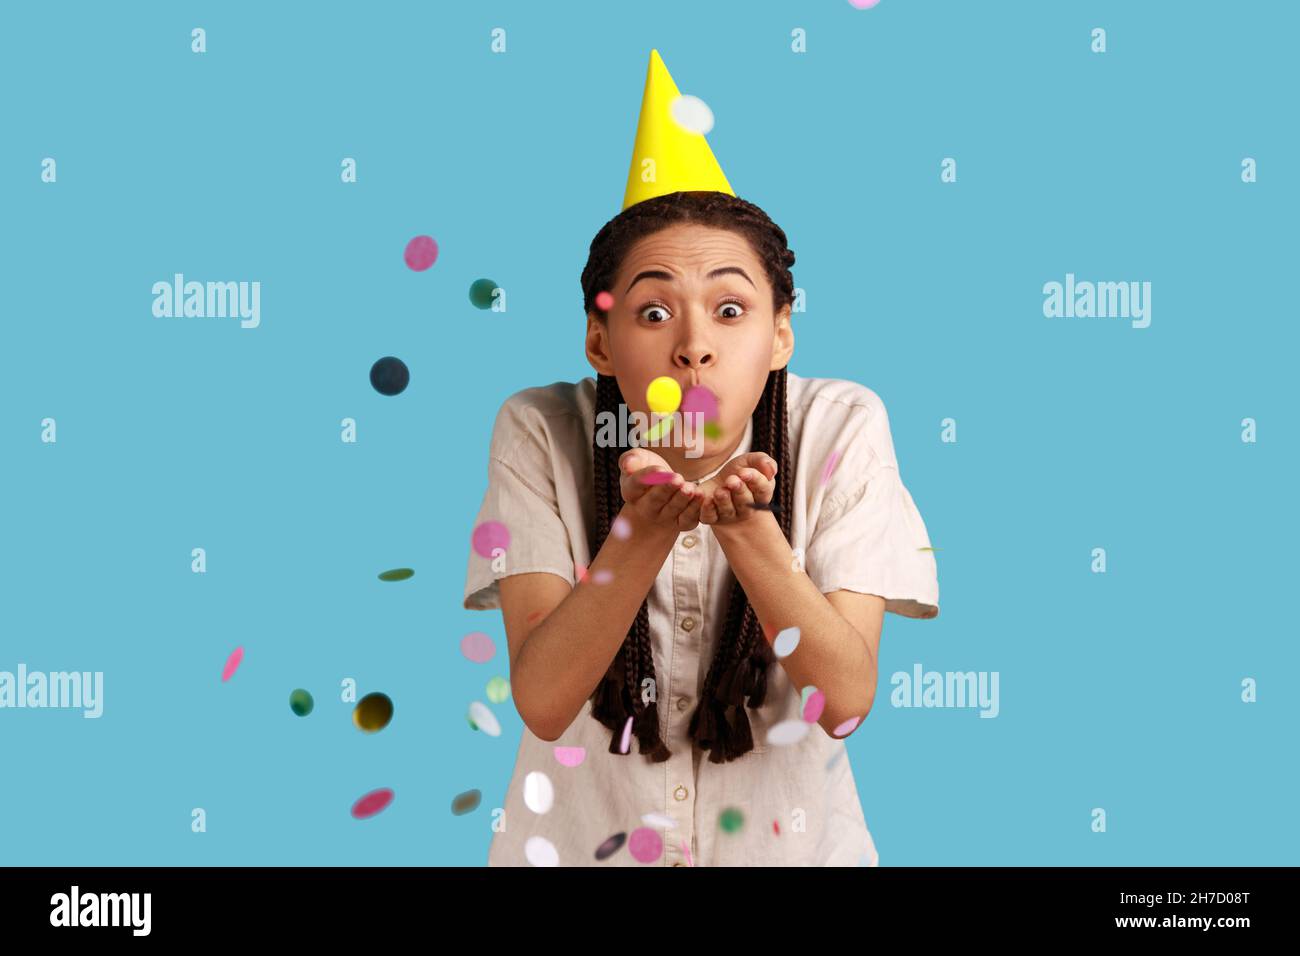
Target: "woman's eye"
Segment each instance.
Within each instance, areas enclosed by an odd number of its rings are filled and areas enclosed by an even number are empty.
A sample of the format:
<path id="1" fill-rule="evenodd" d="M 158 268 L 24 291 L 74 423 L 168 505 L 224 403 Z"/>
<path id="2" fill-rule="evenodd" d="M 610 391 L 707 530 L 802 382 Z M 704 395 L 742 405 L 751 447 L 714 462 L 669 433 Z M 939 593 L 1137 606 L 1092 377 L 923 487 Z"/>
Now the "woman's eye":
<path id="1" fill-rule="evenodd" d="M 666 320 L 668 316 L 667 310 L 661 306 L 653 304 L 645 307 L 640 314 L 653 324 L 662 324 L 662 321 Z M 654 312 L 662 313 L 662 319 L 657 320 L 651 317 Z"/>
<path id="2" fill-rule="evenodd" d="M 744 308 L 742 303 L 734 301 L 729 301 L 720 306 L 720 310 L 732 309 L 736 310 L 730 314 L 724 314 L 723 318 L 737 318 L 744 314 Z"/>

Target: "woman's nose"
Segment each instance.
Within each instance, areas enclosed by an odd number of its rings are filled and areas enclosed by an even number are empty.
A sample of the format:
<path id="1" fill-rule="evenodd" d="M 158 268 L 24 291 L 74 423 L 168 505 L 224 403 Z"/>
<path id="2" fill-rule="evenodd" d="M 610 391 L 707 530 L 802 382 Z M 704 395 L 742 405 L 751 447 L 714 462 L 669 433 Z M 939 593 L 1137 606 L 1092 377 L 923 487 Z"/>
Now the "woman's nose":
<path id="1" fill-rule="evenodd" d="M 714 360 L 714 354 L 705 347 L 685 347 L 678 350 L 676 361 L 677 365 L 683 368 L 704 367 L 712 364 Z"/>

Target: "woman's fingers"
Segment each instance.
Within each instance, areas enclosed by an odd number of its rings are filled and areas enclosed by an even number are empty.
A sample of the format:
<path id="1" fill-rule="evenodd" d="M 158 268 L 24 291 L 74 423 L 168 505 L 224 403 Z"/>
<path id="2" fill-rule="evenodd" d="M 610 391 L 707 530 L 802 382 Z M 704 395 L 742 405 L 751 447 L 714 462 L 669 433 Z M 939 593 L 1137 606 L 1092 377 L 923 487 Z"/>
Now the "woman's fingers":
<path id="1" fill-rule="evenodd" d="M 714 495 L 714 504 L 717 512 L 719 522 L 727 522 L 735 519 L 736 514 L 732 499 L 732 491 L 728 484 L 718 489 Z M 740 480 L 734 477 L 728 479 L 728 483 Z"/>
<path id="2" fill-rule="evenodd" d="M 678 518 L 695 499 L 694 482 L 684 482 L 664 505 L 660 512 L 661 520 L 676 522 Z"/>

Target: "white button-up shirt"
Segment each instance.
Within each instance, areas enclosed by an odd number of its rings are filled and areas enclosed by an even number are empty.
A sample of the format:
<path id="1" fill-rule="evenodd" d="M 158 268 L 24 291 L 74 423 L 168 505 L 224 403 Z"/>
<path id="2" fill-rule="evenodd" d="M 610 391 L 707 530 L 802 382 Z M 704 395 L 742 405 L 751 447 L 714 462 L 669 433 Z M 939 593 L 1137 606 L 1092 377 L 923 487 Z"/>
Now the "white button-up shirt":
<path id="1" fill-rule="evenodd" d="M 529 865 L 526 844 L 539 836 L 555 849 L 559 865 L 640 866 L 626 845 L 602 861 L 595 852 L 611 836 L 647 827 L 662 839 L 662 853 L 650 866 L 877 865 L 878 856 L 864 816 L 844 742 L 831 737 L 817 724 L 795 745 L 768 744 L 768 729 L 801 713 L 801 688 L 793 687 L 779 660 L 769 668 L 766 702 L 758 709 L 747 708 L 755 749 L 734 761 L 714 764 L 686 734 L 725 616 L 727 595 L 736 579 L 709 525 L 682 532 L 647 596 L 661 734 L 673 756 L 654 764 L 638 753 L 634 739 L 627 755 L 608 753 L 611 731 L 590 716 L 590 699 L 558 741 L 546 742 L 524 727 L 499 829 L 492 835 L 488 865 Z M 885 597 L 887 612 L 922 619 L 938 616 L 937 570 L 926 527 L 900 475 L 884 403 L 872 390 L 848 380 L 798 377 L 786 371 L 793 505 L 790 547 L 822 594 L 842 589 Z M 521 390 L 507 399 L 496 418 L 490 451 L 487 492 L 475 523 L 501 521 L 511 533 L 503 570 L 493 571 L 493 561 L 470 551 L 464 601 L 466 609 L 500 608 L 498 578 L 511 574 L 548 571 L 575 585 L 575 563 L 591 564 L 587 530 L 594 520 L 592 443 L 595 425 L 595 378 Z M 544 814 L 534 813 L 523 800 L 524 779 L 532 770 L 544 773 L 553 784 L 554 805 Z M 556 747 L 585 748 L 585 758 L 572 768 L 558 762 Z M 751 450 L 752 420 L 732 458 Z"/>

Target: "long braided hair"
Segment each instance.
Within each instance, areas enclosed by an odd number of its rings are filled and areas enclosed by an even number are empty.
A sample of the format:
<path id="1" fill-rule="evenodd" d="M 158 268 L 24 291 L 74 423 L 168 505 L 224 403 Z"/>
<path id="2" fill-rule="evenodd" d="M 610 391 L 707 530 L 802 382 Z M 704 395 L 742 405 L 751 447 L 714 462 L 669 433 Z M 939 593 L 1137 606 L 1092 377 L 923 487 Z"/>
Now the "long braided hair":
<path id="1" fill-rule="evenodd" d="M 794 286 L 790 268 L 796 260 L 783 230 L 758 206 L 725 193 L 710 191 L 680 191 L 635 203 L 604 225 L 592 241 L 588 261 L 581 275 L 585 311 L 605 322 L 606 316 L 595 304 L 597 293 L 611 288 L 627 252 L 637 240 L 675 223 L 690 222 L 731 230 L 746 237 L 762 262 L 773 290 L 774 312 L 793 302 Z M 736 759 L 754 748 L 745 704 L 754 709 L 763 705 L 767 688 L 767 670 L 776 658 L 739 580 L 731 587 L 723 629 L 689 726 L 689 735 L 714 764 Z M 611 730 L 610 753 L 621 753 L 621 736 L 629 716 L 640 753 L 655 763 L 669 759 L 671 752 L 661 738 L 656 699 L 643 701 L 641 689 L 646 678 L 655 678 L 647 599 L 643 601 L 619 651 L 592 694 L 592 716 Z M 752 418 L 751 451 L 767 453 L 779 464 L 772 506 L 787 542 L 790 538 L 792 481 L 787 410 L 787 370 L 772 370 Z M 599 446 L 593 433 L 595 523 L 592 529 L 591 554 L 597 554 L 622 506 L 618 460 L 627 447 Z M 603 410 L 616 415 L 624 397 L 615 377 L 597 374 L 596 421 Z"/>

